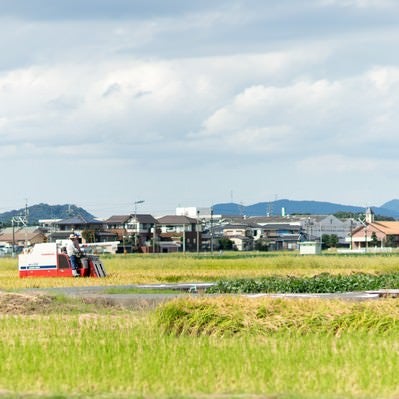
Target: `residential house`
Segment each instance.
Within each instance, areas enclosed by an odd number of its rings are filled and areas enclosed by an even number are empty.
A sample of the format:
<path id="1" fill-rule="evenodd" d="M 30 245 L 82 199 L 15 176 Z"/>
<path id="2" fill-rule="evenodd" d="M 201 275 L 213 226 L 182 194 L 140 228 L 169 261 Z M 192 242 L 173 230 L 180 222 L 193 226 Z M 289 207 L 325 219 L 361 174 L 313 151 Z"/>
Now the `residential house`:
<path id="1" fill-rule="evenodd" d="M 196 251 L 200 249 L 202 236 L 201 227 L 197 219 L 192 218 L 182 215 L 167 215 L 157 219 L 157 229 L 159 229 L 159 233 L 157 235 L 157 245 L 160 251 L 160 252 L 183 251 Z"/>
<path id="2" fill-rule="evenodd" d="M 54 222 L 52 230 L 49 234 L 48 237 L 49 242 L 54 242 L 57 240 L 66 240 L 71 232 L 75 233 L 82 237 L 82 242 L 86 241 L 83 235 L 87 237 L 91 235 L 91 238 L 87 241 L 91 242 L 96 241 L 110 241 L 115 238 L 115 235 L 109 236 L 103 234 L 103 222 L 92 218 L 85 218 L 81 215 L 71 216 L 71 217 Z"/>
<path id="3" fill-rule="evenodd" d="M 118 239 L 122 242 L 123 252 L 131 252 L 135 250 L 142 252 L 149 252 L 152 247 L 151 243 L 152 241 L 154 230 L 157 220 L 152 215 L 146 214 L 131 214 L 127 215 L 114 215 L 104 221 L 105 228 L 110 232 L 112 232 L 117 235 Z"/>
<path id="4" fill-rule="evenodd" d="M 156 227 L 157 221 L 152 215 L 148 214 L 133 214 L 135 215 L 130 215 L 130 217 L 126 224 L 126 230 L 129 236 L 134 238 L 134 243 L 136 248 L 141 252 L 149 252 L 152 247 L 151 244 Z"/>
<path id="5" fill-rule="evenodd" d="M 109 218 L 105 220 L 104 221 L 104 227 L 107 231 L 112 232 L 117 236 L 119 240 L 122 240 L 127 234 L 127 229 L 126 229 L 129 219 L 130 221 L 131 215 L 114 215 Z"/>
<path id="6" fill-rule="evenodd" d="M 262 246 L 266 246 L 270 250 L 294 250 L 298 249 L 300 241 L 303 239 L 303 230 L 300 218 L 293 216 L 260 216 L 248 218 L 248 220 L 255 225 L 254 230 L 254 234 L 255 242 L 262 242 Z"/>
<path id="7" fill-rule="evenodd" d="M 104 228 L 107 232 L 115 235 L 117 241 L 119 241 L 119 245 L 117 251 L 125 253 L 132 252 L 133 248 L 131 241 L 127 238 L 129 238 L 128 233 L 126 228 L 127 224 L 131 217 L 131 215 L 114 215 L 104 221 Z"/>
<path id="8" fill-rule="evenodd" d="M 286 223 L 286 224 L 279 223 L 277 224 L 267 224 L 262 227 L 262 237 L 268 244 L 269 250 L 295 250 L 299 248 L 299 244 L 301 240 L 302 236 L 302 227 L 298 225 Z"/>
<path id="9" fill-rule="evenodd" d="M 37 243 L 42 243 L 48 241 L 45 232 L 39 227 L 33 226 L 23 227 L 10 227 L 3 229 L 0 233 L 0 246 L 6 246 L 11 245 L 28 247 L 33 245 Z"/>
<path id="10" fill-rule="evenodd" d="M 233 242 L 233 248 L 240 251 L 245 251 L 252 250 L 254 245 L 253 231 L 251 227 L 246 224 L 227 224 L 222 227 L 223 232 L 223 236 L 229 239 Z"/>
<path id="11" fill-rule="evenodd" d="M 228 217 L 224 216 L 221 220 L 225 223 L 228 219 L 232 225 L 243 228 L 245 226 L 245 233 L 240 235 L 247 237 L 245 249 L 252 249 L 261 247 L 270 250 L 294 250 L 298 248 L 299 243 L 302 239 L 302 227 L 299 218 L 283 217 L 272 217 L 268 216 L 258 217 Z M 223 224 L 218 228 L 224 229 L 230 225 Z M 248 242 L 248 237 L 251 237 L 251 243 Z M 241 249 L 241 245 L 237 245 L 237 249 Z"/>

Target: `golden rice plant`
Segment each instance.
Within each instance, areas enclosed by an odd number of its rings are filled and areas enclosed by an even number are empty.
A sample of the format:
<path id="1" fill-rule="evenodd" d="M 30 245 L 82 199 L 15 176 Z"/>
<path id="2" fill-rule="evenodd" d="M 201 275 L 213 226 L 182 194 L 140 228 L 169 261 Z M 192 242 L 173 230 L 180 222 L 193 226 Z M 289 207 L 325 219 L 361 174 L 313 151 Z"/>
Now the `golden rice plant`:
<path id="1" fill-rule="evenodd" d="M 311 276 L 322 273 L 339 274 L 349 274 L 355 272 L 366 272 L 370 273 L 398 271 L 399 254 L 360 256 L 331 255 L 327 256 L 301 256 L 296 253 L 289 254 L 285 253 L 281 254 L 272 253 L 264 254 L 255 252 L 246 254 L 236 253 L 232 255 L 188 254 L 149 254 L 107 255 L 102 258 L 108 276 L 103 279 L 39 278 L 33 278 L 19 279 L 17 258 L 0 258 L 0 289 L 37 288 L 71 286 L 111 285 L 159 283 L 194 282 L 213 282 L 221 279 L 252 278 L 275 275 Z"/>
<path id="2" fill-rule="evenodd" d="M 205 335 L 218 336 L 247 335 L 268 335 L 278 333 L 299 335 L 308 334 L 323 334 L 337 336 L 346 333 L 355 332 L 374 333 L 378 334 L 399 333 L 399 302 L 394 300 L 354 302 L 338 300 L 272 298 L 268 297 L 255 298 L 251 297 L 222 296 L 222 297 L 179 298 L 162 305 L 157 309 L 157 320 L 163 331 L 167 334 L 197 336 Z"/>

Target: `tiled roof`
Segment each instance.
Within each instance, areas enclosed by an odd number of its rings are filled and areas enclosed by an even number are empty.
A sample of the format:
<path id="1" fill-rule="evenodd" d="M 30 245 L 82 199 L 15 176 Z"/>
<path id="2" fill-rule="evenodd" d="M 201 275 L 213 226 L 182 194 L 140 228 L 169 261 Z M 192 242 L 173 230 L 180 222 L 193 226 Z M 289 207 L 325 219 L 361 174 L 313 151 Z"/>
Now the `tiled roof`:
<path id="1" fill-rule="evenodd" d="M 387 235 L 398 235 L 399 233 L 399 222 L 397 221 L 378 221 L 370 224 Z"/>
<path id="2" fill-rule="evenodd" d="M 239 229 L 248 229 L 251 227 L 246 224 L 226 224 L 228 225 L 223 225 L 223 230 L 232 229 L 238 230 Z"/>
<path id="3" fill-rule="evenodd" d="M 168 215 L 157 219 L 157 223 L 160 224 L 180 225 L 187 224 L 193 224 L 198 223 L 196 219 L 185 216 L 175 215 Z"/>
<path id="4" fill-rule="evenodd" d="M 262 226 L 263 231 L 264 230 L 281 230 L 298 231 L 302 229 L 302 227 L 298 225 L 284 224 L 269 224 Z"/>
<path id="5" fill-rule="evenodd" d="M 93 218 L 84 218 L 84 217 L 80 215 L 76 215 L 69 218 L 64 219 L 58 222 L 58 225 L 70 225 L 89 224 L 102 224 L 104 223 Z"/>
<path id="6" fill-rule="evenodd" d="M 152 224 L 156 224 L 157 222 L 157 221 L 152 215 L 148 214 L 137 214 L 136 217 L 138 222 L 141 223 Z"/>
<path id="7" fill-rule="evenodd" d="M 289 216 L 291 217 L 273 216 L 252 216 L 246 219 L 259 224 L 273 224 L 282 223 L 286 224 L 297 223 L 301 220 L 299 217 L 295 217 Z"/>
<path id="8" fill-rule="evenodd" d="M 104 221 L 104 223 L 109 224 L 121 224 L 125 223 L 130 219 L 131 215 L 114 215 Z"/>
<path id="9" fill-rule="evenodd" d="M 43 232 L 43 228 L 36 226 L 27 226 L 25 227 L 14 227 L 14 229 L 12 227 L 8 227 L 1 230 L 0 233 L 1 234 L 12 234 L 14 230 L 14 233 L 21 232 L 25 233 L 25 232 L 30 234 L 38 232 Z"/>
<path id="10" fill-rule="evenodd" d="M 23 228 L 15 229 L 13 233 L 12 228 L 7 228 L 1 231 L 0 234 L 0 241 L 14 241 L 12 240 L 19 241 L 27 240 L 29 241 L 38 236 L 45 236 L 42 230 L 37 228 Z"/>

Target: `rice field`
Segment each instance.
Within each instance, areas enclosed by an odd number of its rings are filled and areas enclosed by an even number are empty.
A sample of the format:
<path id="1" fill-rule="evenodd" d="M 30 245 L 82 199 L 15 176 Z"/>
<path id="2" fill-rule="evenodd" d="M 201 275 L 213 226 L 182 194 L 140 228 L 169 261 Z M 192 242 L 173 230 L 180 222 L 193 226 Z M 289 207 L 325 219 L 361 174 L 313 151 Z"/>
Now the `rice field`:
<path id="1" fill-rule="evenodd" d="M 392 273 L 398 271 L 399 257 L 395 254 L 387 256 L 331 256 L 301 257 L 297 255 L 229 255 L 222 256 L 156 256 L 124 255 L 102 258 L 109 275 L 103 279 L 18 279 L 16 259 L 0 259 L 0 398 L 137 398 L 260 399 L 371 398 L 391 399 L 399 397 L 399 300 L 389 299 L 357 303 L 332 300 L 300 300 L 197 295 L 168 302 L 151 311 L 140 311 L 62 297 L 33 296 L 23 293 L 22 288 L 82 285 L 118 285 L 165 282 L 213 281 L 225 278 L 249 278 L 273 275 L 311 276 L 322 273 L 341 274 L 361 272 L 372 273 Z"/>
<path id="2" fill-rule="evenodd" d="M 230 297 L 222 300 L 208 299 L 178 301 L 173 304 L 175 311 L 186 312 L 186 317 L 170 319 L 170 303 L 152 313 L 136 313 L 121 309 L 106 312 L 93 308 L 66 307 L 52 311 L 48 303 L 43 313 L 40 308 L 16 314 L 3 314 L 0 318 L 0 392 L 7 398 L 231 398 L 393 398 L 398 394 L 399 340 L 398 318 L 399 310 L 395 300 L 388 300 L 386 306 L 346 304 L 338 301 L 307 301 L 238 299 Z M 178 322 L 195 329 L 166 330 L 166 321 L 173 324 Z M 231 329 L 232 324 L 241 325 L 240 329 Z M 214 323 L 221 318 L 225 323 Z"/>
<path id="3" fill-rule="evenodd" d="M 244 254 L 233 253 L 213 256 L 207 254 L 200 255 L 182 254 L 142 255 L 136 254 L 108 256 L 102 257 L 108 276 L 104 279 L 73 279 L 67 278 L 19 279 L 17 271 L 17 258 L 0 258 L 0 289 L 36 288 L 45 287 L 56 287 L 68 285 L 80 286 L 93 285 L 110 285 L 189 282 L 211 282 L 223 279 L 251 278 L 274 275 L 310 276 L 322 273 L 341 274 L 348 274 L 356 272 L 379 273 L 386 273 L 399 271 L 399 253 L 384 255 L 353 256 L 335 255 L 306 257 L 297 254 L 255 253 Z"/>

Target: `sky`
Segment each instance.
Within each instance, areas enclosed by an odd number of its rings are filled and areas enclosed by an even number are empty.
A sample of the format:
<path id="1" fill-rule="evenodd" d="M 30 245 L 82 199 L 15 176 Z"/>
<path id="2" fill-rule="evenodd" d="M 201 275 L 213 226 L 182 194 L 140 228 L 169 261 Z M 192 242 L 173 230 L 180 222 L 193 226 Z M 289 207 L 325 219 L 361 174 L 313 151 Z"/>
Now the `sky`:
<path id="1" fill-rule="evenodd" d="M 78 205 L 98 217 L 136 212 L 159 216 L 175 213 L 175 207 L 208 207 L 217 203 L 234 202 L 246 205 L 278 199 L 314 200 L 361 206 L 377 206 L 398 197 L 399 151 L 399 2 L 395 0 L 141 0 L 0 0 L 0 23 L 2 27 L 0 61 L 0 164 L 3 171 L 0 213 L 40 203 Z"/>

